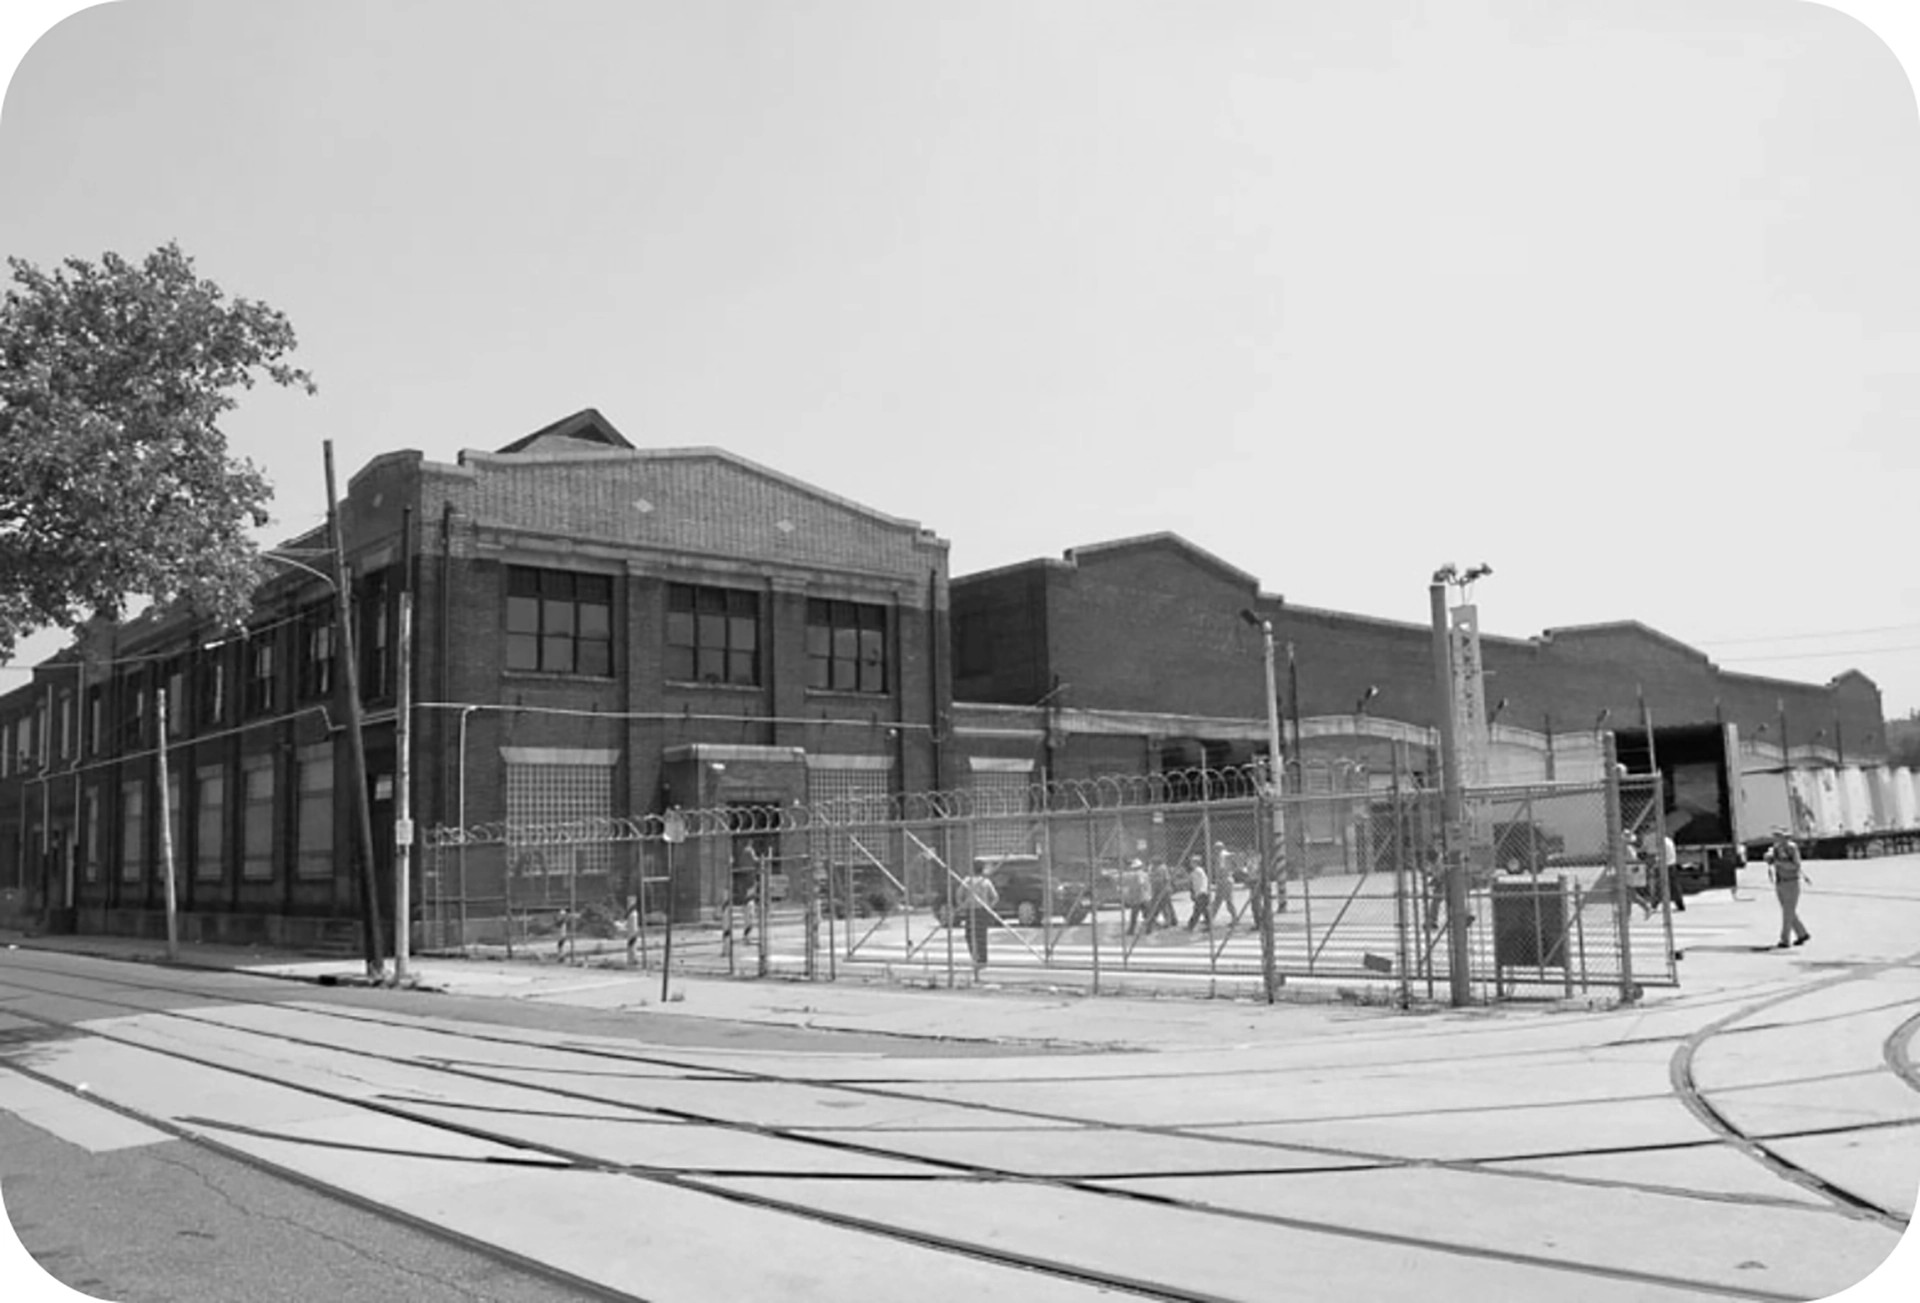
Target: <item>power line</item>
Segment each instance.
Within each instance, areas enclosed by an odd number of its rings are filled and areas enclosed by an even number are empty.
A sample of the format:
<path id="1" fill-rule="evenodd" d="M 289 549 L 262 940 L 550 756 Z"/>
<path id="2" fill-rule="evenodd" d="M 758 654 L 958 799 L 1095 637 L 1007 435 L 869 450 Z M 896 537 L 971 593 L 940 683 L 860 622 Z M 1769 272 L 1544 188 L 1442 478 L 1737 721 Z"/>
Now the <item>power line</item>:
<path id="1" fill-rule="evenodd" d="M 1795 641 L 1876 633 L 1896 632 L 1920 628 L 1920 622 L 1887 626 L 1809 633 L 1732 638 L 1698 639 L 1704 645 L 1725 645 Z"/>
<path id="2" fill-rule="evenodd" d="M 1796 660 L 1841 656 L 1869 656 L 1885 653 L 1920 650 L 1920 643 L 1884 647 L 1861 648 L 1752 656 L 1723 657 L 1719 659 L 1731 662 L 1742 662 Z"/>

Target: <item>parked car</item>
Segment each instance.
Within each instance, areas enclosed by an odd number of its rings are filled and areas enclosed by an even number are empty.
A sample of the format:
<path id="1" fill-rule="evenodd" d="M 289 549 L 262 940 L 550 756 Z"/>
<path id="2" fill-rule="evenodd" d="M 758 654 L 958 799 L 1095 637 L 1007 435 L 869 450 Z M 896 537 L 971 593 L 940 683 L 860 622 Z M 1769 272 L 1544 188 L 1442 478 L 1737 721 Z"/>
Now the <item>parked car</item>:
<path id="1" fill-rule="evenodd" d="M 994 884 L 1000 900 L 995 910 L 1010 922 L 1032 928 L 1050 916 L 1064 919 L 1069 925 L 1082 921 L 1096 899 L 1102 907 L 1117 906 L 1120 900 L 1119 869 L 1101 865 L 1097 867 L 1090 891 L 1086 864 L 1054 863 L 1050 873 L 1043 858 L 1030 854 L 1013 854 L 978 858 L 975 863 Z M 949 925 L 948 901 L 943 897 L 934 906 L 936 920 L 943 926 Z M 961 893 L 957 883 L 953 894 L 957 900 Z"/>
<path id="2" fill-rule="evenodd" d="M 837 918 L 885 917 L 897 910 L 902 902 L 901 890 L 875 864 L 865 862 L 849 866 L 837 866 L 833 871 L 832 891 L 826 898 L 832 915 Z"/>

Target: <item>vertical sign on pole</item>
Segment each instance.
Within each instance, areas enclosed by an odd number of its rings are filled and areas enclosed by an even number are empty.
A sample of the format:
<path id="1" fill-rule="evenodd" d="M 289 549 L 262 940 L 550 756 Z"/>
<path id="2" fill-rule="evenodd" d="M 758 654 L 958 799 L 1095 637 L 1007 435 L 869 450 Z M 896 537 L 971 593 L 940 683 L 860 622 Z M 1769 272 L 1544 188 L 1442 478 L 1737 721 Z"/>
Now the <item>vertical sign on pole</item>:
<path id="1" fill-rule="evenodd" d="M 668 1000 L 675 903 L 674 896 L 674 847 L 685 840 L 686 832 L 684 819 L 678 809 L 672 809 L 667 812 L 663 820 L 662 840 L 666 843 L 666 922 L 664 935 L 661 998 L 663 1003 Z"/>

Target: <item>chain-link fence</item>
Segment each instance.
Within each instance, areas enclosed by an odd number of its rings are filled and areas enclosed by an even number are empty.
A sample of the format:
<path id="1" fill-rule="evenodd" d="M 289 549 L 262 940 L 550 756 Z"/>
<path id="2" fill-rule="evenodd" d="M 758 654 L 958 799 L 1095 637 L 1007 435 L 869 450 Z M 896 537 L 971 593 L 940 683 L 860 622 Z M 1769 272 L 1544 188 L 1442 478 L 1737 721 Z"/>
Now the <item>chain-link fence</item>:
<path id="1" fill-rule="evenodd" d="M 1268 789 L 1259 770 L 1209 770 L 910 794 L 853 794 L 808 805 L 754 806 L 536 825 L 504 823 L 432 830 L 425 842 L 420 949 L 541 952 L 606 962 L 763 976 L 878 977 L 940 985 L 1029 978 L 1090 988 L 1257 996 L 1287 989 L 1404 1004 L 1446 997 L 1452 978 L 1443 799 L 1404 777 L 1338 763 L 1290 772 L 1283 791 Z M 1638 985 L 1675 981 L 1672 935 L 1657 848 L 1657 787 L 1626 781 L 1468 790 L 1455 843 L 1468 884 L 1463 956 L 1475 999 L 1633 994 Z"/>

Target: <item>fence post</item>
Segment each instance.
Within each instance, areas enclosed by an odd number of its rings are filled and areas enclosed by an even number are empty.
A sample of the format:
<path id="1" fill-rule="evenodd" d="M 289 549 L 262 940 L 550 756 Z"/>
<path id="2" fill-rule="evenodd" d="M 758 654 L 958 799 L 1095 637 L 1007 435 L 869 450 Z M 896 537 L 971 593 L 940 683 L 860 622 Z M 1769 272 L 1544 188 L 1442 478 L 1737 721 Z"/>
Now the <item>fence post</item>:
<path id="1" fill-rule="evenodd" d="M 1394 824 L 1393 838 L 1394 856 L 1394 886 L 1398 967 L 1400 978 L 1400 1004 L 1403 1009 L 1411 1008 L 1411 985 L 1406 877 L 1406 860 L 1411 848 L 1411 838 L 1407 835 L 1402 778 L 1404 759 L 1402 752 L 1403 742 L 1396 739 L 1392 745 L 1392 772 L 1391 787 Z"/>
<path id="2" fill-rule="evenodd" d="M 1100 994 L 1101 962 L 1098 931 L 1097 892 L 1093 892 L 1093 879 L 1097 849 L 1095 820 L 1092 806 L 1087 804 L 1087 834 L 1089 889 L 1094 905 L 1090 919 L 1092 965 L 1092 994 Z"/>
<path id="3" fill-rule="evenodd" d="M 1631 899 L 1624 853 L 1620 778 L 1615 736 L 1610 731 L 1602 733 L 1603 749 L 1606 835 L 1608 839 L 1608 860 L 1615 882 L 1616 933 L 1620 952 L 1620 997 L 1623 1004 L 1633 1003 L 1637 997 L 1632 971 L 1630 925 Z"/>
<path id="4" fill-rule="evenodd" d="M 756 953 L 756 973 L 759 978 L 768 977 L 770 970 L 770 946 L 768 936 L 768 922 L 770 918 L 771 856 L 759 853 L 750 846 L 749 851 L 755 863 L 756 888 L 752 911 L 755 916 L 754 921 L 760 932 Z"/>
<path id="5" fill-rule="evenodd" d="M 1277 756 L 1270 759 L 1267 785 L 1257 805 L 1256 842 L 1259 851 L 1261 869 L 1257 884 L 1259 894 L 1257 920 L 1260 930 L 1263 984 L 1268 1004 L 1276 1003 L 1278 981 L 1273 890 L 1275 874 L 1275 861 L 1283 841 L 1283 809 L 1278 781 L 1281 775 Z"/>

